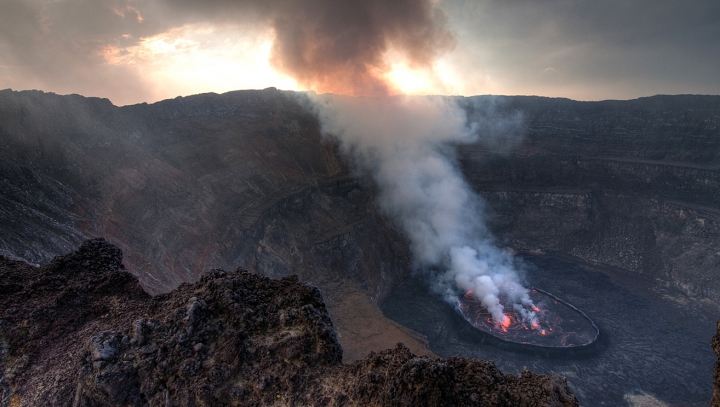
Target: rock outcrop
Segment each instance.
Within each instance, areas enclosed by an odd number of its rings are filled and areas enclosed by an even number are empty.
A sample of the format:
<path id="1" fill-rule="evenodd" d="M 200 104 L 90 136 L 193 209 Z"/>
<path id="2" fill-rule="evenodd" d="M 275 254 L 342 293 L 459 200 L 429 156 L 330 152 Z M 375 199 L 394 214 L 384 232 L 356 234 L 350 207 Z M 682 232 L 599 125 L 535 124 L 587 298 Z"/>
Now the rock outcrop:
<path id="1" fill-rule="evenodd" d="M 39 265 L 71 250 L 87 238 L 101 236 L 124 250 L 126 269 L 137 276 L 144 289 L 153 294 L 167 292 L 184 282 L 196 282 L 204 271 L 216 268 L 232 269 L 238 266 L 276 278 L 293 274 L 323 289 L 328 306 L 340 317 L 336 326 L 342 336 L 346 359 L 359 359 L 372 350 L 382 350 L 402 341 L 416 353 L 430 354 L 419 342 L 383 316 L 377 307 L 399 279 L 409 274 L 409 254 L 403 239 L 373 207 L 372 189 L 349 175 L 332 142 L 321 138 L 315 116 L 302 104 L 302 94 L 269 89 L 194 96 L 135 106 L 116 107 L 104 99 L 64 96 L 34 91 L 0 91 L 0 254 Z"/>
<path id="2" fill-rule="evenodd" d="M 169 293 L 151 297 L 143 291 L 135 277 L 124 269 L 121 250 L 101 239 L 87 240 L 76 252 L 55 258 L 50 264 L 38 267 L 0 257 L 0 406 L 169 406 L 266 405 L 399 405 L 578 406 L 563 377 L 523 372 L 521 376 L 504 375 L 490 362 L 458 358 L 438 359 L 414 356 L 405 346 L 368 355 L 365 359 L 346 366 L 341 363 L 342 350 L 319 289 L 299 282 L 295 275 L 276 280 L 239 269 L 231 272 L 216 269 L 207 273 L 195 284 L 184 284 Z"/>
<path id="3" fill-rule="evenodd" d="M 715 367 L 714 371 L 713 382 L 714 387 L 713 396 L 711 404 L 712 407 L 720 407 L 720 320 L 718 320 L 717 325 L 717 332 L 711 341 L 711 345 L 718 358 L 715 363 Z"/>

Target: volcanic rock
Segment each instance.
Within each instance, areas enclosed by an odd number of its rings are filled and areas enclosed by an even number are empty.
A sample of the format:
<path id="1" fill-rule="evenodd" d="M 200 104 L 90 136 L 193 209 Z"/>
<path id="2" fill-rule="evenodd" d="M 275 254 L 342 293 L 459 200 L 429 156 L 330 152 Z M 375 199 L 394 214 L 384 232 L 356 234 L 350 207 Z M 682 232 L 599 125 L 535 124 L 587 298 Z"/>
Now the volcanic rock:
<path id="1" fill-rule="evenodd" d="M 408 241 L 376 207 L 374 184 L 355 175 L 333 141 L 320 135 L 318 118 L 303 101 L 303 94 L 269 89 L 181 97 L 156 103 L 118 107 L 103 99 L 29 91 L 0 90 L 0 254 L 35 264 L 45 263 L 92 237 L 103 236 L 125 252 L 125 265 L 147 291 L 155 295 L 198 280 L 207 269 L 240 267 L 275 278 L 292 275 L 321 288 L 340 334 L 346 362 L 404 341 L 413 352 L 433 355 L 424 347 L 427 339 L 388 320 L 378 309 L 394 287 L 411 273 Z M 477 143 L 457 147 L 458 161 L 466 179 L 485 199 L 488 225 L 500 245 L 518 252 L 541 253 L 662 281 L 692 297 L 720 302 L 718 238 L 720 231 L 720 96 L 660 96 L 627 101 L 580 102 L 559 98 L 481 96 L 456 99 L 477 122 L 486 123 Z M 504 133 L 492 126 L 496 118 L 517 118 L 517 125 Z"/>
<path id="2" fill-rule="evenodd" d="M 143 291 L 136 278 L 122 266 L 122 251 L 101 238 L 85 241 L 75 253 L 55 258 L 50 264 L 38 267 L 0 257 L 0 406 L 125 406 L 312 405 L 453 405 L 578 406 L 563 377 L 523 372 L 521 376 L 504 375 L 490 362 L 458 358 L 436 359 L 416 356 L 400 343 L 395 349 L 372 354 L 352 365 L 342 365 L 342 351 L 331 319 L 318 288 L 301 283 L 295 275 L 276 280 L 239 269 L 235 271 L 211 270 L 195 284 L 183 284 L 172 292 L 152 297 Z"/>
<path id="3" fill-rule="evenodd" d="M 315 267 L 342 269 L 374 304 L 381 302 L 398 280 L 408 274 L 407 245 L 373 206 L 372 186 L 353 178 L 335 143 L 321 136 L 317 119 L 301 95 L 272 89 L 200 95 L 118 108 L 105 99 L 27 91 L 0 90 L 0 254 L 38 264 L 72 249 L 89 236 L 104 236 L 125 250 L 127 267 L 151 293 L 167 292 L 182 282 L 195 282 L 203 270 L 241 265 L 252 271 L 273 269 L 277 277 L 297 273 L 302 280 L 325 286 Z M 720 96 L 653 96 L 629 101 L 579 102 L 560 98 L 479 96 L 457 99 L 470 116 L 482 123 L 505 117 L 521 118 L 511 134 L 499 134 L 491 127 L 484 129 L 479 142 L 458 149 L 462 171 L 473 187 L 487 199 L 491 228 L 503 244 L 517 251 L 543 251 L 665 280 L 691 295 L 720 301 L 720 282 L 710 274 L 720 263 L 717 253 L 720 171 Z M 285 228 L 287 238 L 312 231 L 311 245 L 275 238 Z M 315 210 L 299 216 L 275 217 L 292 207 Z"/>
<path id="4" fill-rule="evenodd" d="M 35 91 L 0 91 L 0 254 L 34 264 L 44 264 L 56 256 L 72 250 L 87 238 L 102 236 L 124 250 L 126 269 L 137 276 L 145 291 L 154 294 L 167 292 L 184 282 L 197 282 L 202 272 L 216 268 L 232 269 L 238 266 L 276 278 L 297 274 L 301 280 L 321 287 L 328 305 L 339 318 L 336 327 L 342 336 L 347 360 L 361 359 L 370 350 L 383 350 L 402 340 L 416 353 L 433 355 L 405 329 L 385 318 L 377 307 L 401 277 L 409 274 L 409 250 L 402 237 L 373 206 L 373 191 L 367 182 L 350 177 L 347 166 L 337 153 L 337 145 L 320 135 L 317 119 L 302 101 L 302 94 L 271 89 L 177 98 L 159 103 L 117 107 L 105 99 L 63 96 Z"/>
<path id="5" fill-rule="evenodd" d="M 522 97 L 472 97 L 464 102 L 471 106 L 501 105 L 496 114 L 514 112 L 524 115 L 525 135 L 511 147 L 480 142 L 458 148 L 465 179 L 488 201 L 490 227 L 505 245 L 517 251 L 542 252 L 664 281 L 695 298 L 708 298 L 720 304 L 720 280 L 714 277 L 720 263 L 720 256 L 716 249 L 720 231 L 720 96 L 660 95 L 624 101 L 579 102 L 560 98 Z"/>
<path id="6" fill-rule="evenodd" d="M 346 164 L 338 157 L 336 144 L 320 136 L 318 120 L 302 101 L 302 94 L 268 89 L 261 91 L 239 91 L 221 95 L 210 94 L 164 101 L 158 104 L 115 107 L 105 99 L 63 96 L 35 91 L 0 91 L 0 231 L 0 254 L 39 265 L 75 247 L 88 237 L 103 236 L 124 250 L 128 270 L 138 276 L 145 290 L 154 294 L 169 291 L 183 282 L 195 282 L 204 270 L 241 265 L 250 271 L 272 270 L 274 278 L 294 274 L 321 286 L 325 279 L 315 277 L 343 267 L 350 280 L 365 287 L 369 296 L 382 299 L 393 285 L 393 281 L 409 272 L 407 251 L 399 234 L 371 209 L 372 192 L 358 180 L 350 178 Z M 342 247 L 327 247 L 330 239 L 342 242 Z"/>
<path id="7" fill-rule="evenodd" d="M 712 407 L 720 407 L 720 320 L 718 320 L 717 325 L 717 333 L 712 339 L 711 345 L 718 358 L 715 363 L 715 367 L 713 379 L 714 388 L 712 401 L 711 404 Z"/>

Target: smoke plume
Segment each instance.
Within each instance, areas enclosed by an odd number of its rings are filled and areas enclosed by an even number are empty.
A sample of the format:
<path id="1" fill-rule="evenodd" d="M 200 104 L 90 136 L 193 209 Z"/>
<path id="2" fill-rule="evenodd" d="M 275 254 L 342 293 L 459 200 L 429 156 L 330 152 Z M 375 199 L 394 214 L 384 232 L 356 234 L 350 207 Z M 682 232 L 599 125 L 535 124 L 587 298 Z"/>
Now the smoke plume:
<path id="1" fill-rule="evenodd" d="M 386 59 L 389 52 L 413 68 L 430 68 L 437 57 L 454 46 L 455 40 L 447 27 L 447 19 L 434 0 L 373 0 L 351 1 L 317 0 L 208 0 L 204 1 L 172 0 L 64 0 L 60 1 L 2 0 L 0 7 L 0 87 L 40 88 L 64 93 L 77 92 L 89 95 L 112 96 L 114 100 L 146 100 L 152 96 L 149 88 L 156 86 L 145 74 L 153 71 L 151 65 L 141 69 L 146 57 L 164 55 L 163 47 L 136 49 L 148 39 L 163 35 L 173 37 L 172 33 L 192 26 L 201 31 L 231 27 L 250 36 L 274 36 L 270 58 L 271 66 L 295 79 L 301 86 L 321 92 L 358 95 L 385 95 L 397 93 L 386 80 L 390 67 Z M 168 44 L 166 48 L 194 46 L 203 49 L 203 44 L 194 40 Z"/>
<path id="2" fill-rule="evenodd" d="M 513 255 L 496 247 L 484 221 L 484 202 L 471 189 L 459 171 L 454 152 L 456 145 L 478 141 L 480 128 L 491 134 L 490 123 L 495 123 L 495 129 L 517 129 L 517 115 L 469 122 L 464 111 L 452 99 L 439 97 L 349 98 L 325 95 L 313 97 L 322 125 L 323 133 L 338 138 L 344 153 L 353 158 L 360 171 L 373 175 L 379 190 L 378 203 L 382 211 L 402 229 L 409 239 L 416 269 L 426 271 L 433 288 L 453 305 L 458 304 L 459 295 L 471 290 L 492 315 L 495 322 L 501 325 L 509 323 L 499 297 L 506 297 L 528 324 L 536 321 L 528 291 L 520 285 Z"/>
<path id="3" fill-rule="evenodd" d="M 222 18 L 235 19 L 239 15 L 250 13 L 256 21 L 264 21 L 272 27 L 275 37 L 272 49 L 271 62 L 276 69 L 292 77 L 301 84 L 318 92 L 362 96 L 381 96 L 397 93 L 385 78 L 390 69 L 384 55 L 391 50 L 404 56 L 409 66 L 430 68 L 437 56 L 453 47 L 456 41 L 447 28 L 447 19 L 443 11 L 434 6 L 434 0 L 374 0 L 352 1 L 318 0 L 248 0 L 239 2 L 231 0 L 210 0 L 198 4 L 176 0 L 164 0 L 175 9 L 190 9 L 195 13 L 203 13 L 214 19 Z"/>
<path id="4" fill-rule="evenodd" d="M 404 52 L 412 65 L 429 67 L 437 55 L 452 45 L 453 39 L 445 27 L 445 16 L 439 9 L 433 8 L 431 0 L 398 0 L 394 1 L 378 0 L 347 2 L 327 0 L 312 2 L 314 7 L 295 6 L 274 20 L 276 39 L 273 49 L 272 65 L 292 76 L 302 83 L 317 91 L 366 96 L 377 96 L 395 93 L 383 76 L 389 69 L 383 55 L 392 47 Z"/>

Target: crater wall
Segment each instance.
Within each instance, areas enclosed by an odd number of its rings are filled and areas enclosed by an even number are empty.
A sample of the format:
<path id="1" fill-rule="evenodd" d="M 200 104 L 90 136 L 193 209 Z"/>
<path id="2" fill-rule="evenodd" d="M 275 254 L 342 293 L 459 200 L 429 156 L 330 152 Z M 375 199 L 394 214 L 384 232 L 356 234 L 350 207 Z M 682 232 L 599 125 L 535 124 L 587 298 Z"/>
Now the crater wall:
<path id="1" fill-rule="evenodd" d="M 127 269 L 138 276 L 144 289 L 153 294 L 166 292 L 185 282 L 195 282 L 206 269 L 243 267 L 275 277 L 294 274 L 322 288 L 348 358 L 389 347 L 401 339 L 416 353 L 422 352 L 424 339 L 384 318 L 378 308 L 392 288 L 411 272 L 407 241 L 373 204 L 374 188 L 370 181 L 354 177 L 349 163 L 339 155 L 337 146 L 320 135 L 318 123 L 299 94 L 269 89 L 192 96 L 155 103 L 116 107 L 106 100 L 29 91 L 0 90 L 0 254 L 39 265 L 71 250 L 88 237 L 103 236 L 123 250 Z M 584 102 L 536 97 L 478 97 L 457 99 L 472 118 L 481 112 L 522 117 L 522 127 L 503 142 L 483 142 L 458 147 L 458 161 L 471 186 L 487 200 L 488 221 L 500 244 L 517 251 L 542 252 L 659 279 L 682 289 L 685 293 L 719 302 L 720 282 L 714 275 L 720 264 L 717 240 L 720 190 L 720 96 L 658 96 L 629 101 Z"/>

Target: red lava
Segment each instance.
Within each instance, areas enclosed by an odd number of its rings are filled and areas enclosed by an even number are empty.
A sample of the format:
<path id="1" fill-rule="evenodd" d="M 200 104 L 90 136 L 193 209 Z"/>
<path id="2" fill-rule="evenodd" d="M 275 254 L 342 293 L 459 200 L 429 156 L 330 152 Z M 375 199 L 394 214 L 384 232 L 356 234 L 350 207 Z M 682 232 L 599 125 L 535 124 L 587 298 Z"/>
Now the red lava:
<path id="1" fill-rule="evenodd" d="M 513 309 L 513 305 L 508 303 L 506 299 L 501 296 L 501 301 L 505 311 L 505 319 L 499 323 L 495 322 L 488 311 L 479 301 L 472 290 L 463 295 L 458 304 L 458 309 L 468 322 L 476 328 L 505 341 L 536 346 L 558 348 L 587 346 L 595 342 L 599 334 L 599 329 L 583 312 L 571 305 L 544 291 L 537 289 L 532 289 L 529 294 L 536 306 L 530 309 L 536 313 L 538 321 L 534 323 L 523 321 L 521 316 Z"/>

